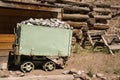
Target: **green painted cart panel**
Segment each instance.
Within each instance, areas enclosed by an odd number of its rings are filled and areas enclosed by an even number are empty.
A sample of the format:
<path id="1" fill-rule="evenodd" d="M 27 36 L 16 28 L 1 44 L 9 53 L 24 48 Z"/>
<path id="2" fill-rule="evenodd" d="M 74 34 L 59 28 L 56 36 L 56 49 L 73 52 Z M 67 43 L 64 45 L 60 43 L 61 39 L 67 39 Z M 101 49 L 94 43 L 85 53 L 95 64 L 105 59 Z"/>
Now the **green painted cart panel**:
<path id="1" fill-rule="evenodd" d="M 22 55 L 28 55 L 43 56 L 64 56 L 62 57 L 68 56 L 70 55 L 71 45 L 72 33 L 72 29 L 55 28 L 52 28 L 43 26 L 27 25 L 22 25 L 18 30 L 17 32 L 20 32 L 18 33 L 17 34 L 19 41 L 19 54 Z"/>

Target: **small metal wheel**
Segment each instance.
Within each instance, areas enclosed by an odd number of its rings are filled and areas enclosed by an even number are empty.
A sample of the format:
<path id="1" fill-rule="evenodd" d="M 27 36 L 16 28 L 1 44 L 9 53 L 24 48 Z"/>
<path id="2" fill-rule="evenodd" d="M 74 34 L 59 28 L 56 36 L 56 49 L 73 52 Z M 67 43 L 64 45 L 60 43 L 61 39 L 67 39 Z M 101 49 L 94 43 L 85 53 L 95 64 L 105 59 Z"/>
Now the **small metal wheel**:
<path id="1" fill-rule="evenodd" d="M 46 71 L 51 71 L 55 69 L 56 68 L 56 64 L 52 61 L 50 61 L 46 62 L 43 66 L 43 69 Z"/>
<path id="2" fill-rule="evenodd" d="M 25 72 L 23 73 L 28 72 L 29 72 L 33 70 L 34 70 L 34 64 L 31 62 L 23 62 L 25 63 L 21 64 L 20 68 L 22 72 Z"/>

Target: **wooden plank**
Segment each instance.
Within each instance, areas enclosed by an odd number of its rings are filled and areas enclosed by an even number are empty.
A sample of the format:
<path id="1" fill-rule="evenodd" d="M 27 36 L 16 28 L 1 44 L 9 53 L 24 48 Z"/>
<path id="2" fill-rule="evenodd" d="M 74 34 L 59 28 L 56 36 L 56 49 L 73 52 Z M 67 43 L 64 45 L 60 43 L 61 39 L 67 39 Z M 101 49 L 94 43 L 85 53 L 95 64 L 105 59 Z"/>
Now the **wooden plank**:
<path id="1" fill-rule="evenodd" d="M 0 41 L 0 48 L 1 50 L 8 49 L 12 49 L 12 44 L 14 43 L 1 43 Z"/>
<path id="2" fill-rule="evenodd" d="M 2 15 L 9 16 L 15 16 L 20 17 L 18 16 L 23 17 L 38 17 L 41 18 L 39 17 L 44 18 L 48 18 L 55 17 L 56 19 L 57 13 L 48 12 L 47 10 L 47 12 L 43 11 L 36 11 L 26 10 L 16 9 L 4 8 L 0 8 L 0 12 L 1 10 L 0 15 L 4 16 Z M 45 15 L 47 16 L 42 16 Z"/>
<path id="3" fill-rule="evenodd" d="M 94 29 L 103 30 L 109 29 L 109 25 L 107 24 L 103 24 L 95 23 L 94 25 Z"/>
<path id="4" fill-rule="evenodd" d="M 99 19 L 111 19 L 113 17 L 110 15 L 94 15 L 94 18 Z"/>
<path id="5" fill-rule="evenodd" d="M 63 19 L 88 19 L 90 17 L 88 15 L 78 14 L 63 14 Z"/>
<path id="6" fill-rule="evenodd" d="M 11 42 L 12 43 L 14 41 L 15 37 L 13 34 L 0 34 L 0 43 Z"/>
<path id="7" fill-rule="evenodd" d="M 14 41 L 15 37 L 15 35 L 13 34 L 0 34 L 0 48 L 1 50 L 8 49 L 12 49 L 12 45 Z"/>
<path id="8" fill-rule="evenodd" d="M 116 9 L 120 9 L 120 5 L 111 5 L 111 8 Z"/>
<path id="9" fill-rule="evenodd" d="M 94 43 L 90 34 L 88 32 L 88 38 L 92 46 L 94 46 L 95 43 Z"/>
<path id="10" fill-rule="evenodd" d="M 105 8 L 110 8 L 112 6 L 110 4 L 100 3 L 95 3 L 96 7 Z"/>
<path id="11" fill-rule="evenodd" d="M 95 12 L 106 13 L 108 14 L 111 13 L 111 10 L 107 8 L 93 8 L 93 9 Z"/>
<path id="12" fill-rule="evenodd" d="M 103 35 L 105 32 L 105 30 L 88 30 L 88 32 L 86 32 L 93 36 L 96 35 Z"/>
<path id="13" fill-rule="evenodd" d="M 21 3 L 11 3 L 11 4 L 8 2 L 6 2 L 0 1 L 0 7 L 11 8 L 21 9 L 32 10 L 41 11 L 54 12 L 61 12 L 61 8 L 51 8 L 46 6 L 46 7 L 40 6 L 39 7 L 37 3 L 37 5 L 33 4 L 35 5 L 31 4 L 26 4 L 19 2 Z M 5 0 L 7 1 L 9 0 Z M 12 0 L 12 2 L 13 2 L 13 1 Z M 39 3 L 39 5 L 40 5 L 40 4 Z"/>
<path id="14" fill-rule="evenodd" d="M 83 7 L 71 6 L 73 7 L 64 7 L 63 9 L 66 11 L 79 12 L 83 12 L 81 11 L 85 12 L 89 12 L 91 10 L 89 8 Z"/>
<path id="15" fill-rule="evenodd" d="M 112 34 L 114 35 L 110 34 L 111 35 L 108 34 L 106 35 L 102 35 L 102 39 L 107 47 L 108 47 L 109 52 L 113 55 L 113 51 L 111 50 L 116 50 L 120 49 L 120 43 L 115 43 L 117 44 L 113 43 L 115 44 L 109 44 L 109 41 L 108 40 L 112 38 L 110 37 L 114 37 L 118 35 Z M 112 41 L 111 40 L 111 42 L 112 42 Z"/>
<path id="16" fill-rule="evenodd" d="M 63 3 L 66 4 L 77 5 L 83 7 L 90 7 L 90 4 L 88 3 L 82 2 L 78 2 L 71 0 L 63 0 L 62 4 Z"/>

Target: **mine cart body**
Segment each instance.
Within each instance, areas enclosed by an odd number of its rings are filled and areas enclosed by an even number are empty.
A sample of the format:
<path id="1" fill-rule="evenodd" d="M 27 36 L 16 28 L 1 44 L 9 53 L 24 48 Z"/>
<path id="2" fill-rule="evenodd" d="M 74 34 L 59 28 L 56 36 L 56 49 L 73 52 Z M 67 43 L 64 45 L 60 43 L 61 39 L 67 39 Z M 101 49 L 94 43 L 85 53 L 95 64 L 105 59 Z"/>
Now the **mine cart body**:
<path id="1" fill-rule="evenodd" d="M 29 60 L 33 62 L 36 61 L 45 63 L 43 62 L 46 62 L 47 60 L 51 60 L 53 62 L 57 62 L 55 61 L 61 58 L 62 58 L 63 63 L 65 62 L 70 55 L 71 46 L 72 32 L 72 28 L 67 29 L 63 28 L 52 28 L 45 26 L 26 25 L 22 25 L 22 26 L 16 28 L 15 31 L 16 39 L 13 45 L 13 51 L 12 53 L 14 56 L 13 60 L 15 65 L 18 65 L 25 61 L 29 61 Z M 11 56 L 11 53 L 10 54 Z"/>

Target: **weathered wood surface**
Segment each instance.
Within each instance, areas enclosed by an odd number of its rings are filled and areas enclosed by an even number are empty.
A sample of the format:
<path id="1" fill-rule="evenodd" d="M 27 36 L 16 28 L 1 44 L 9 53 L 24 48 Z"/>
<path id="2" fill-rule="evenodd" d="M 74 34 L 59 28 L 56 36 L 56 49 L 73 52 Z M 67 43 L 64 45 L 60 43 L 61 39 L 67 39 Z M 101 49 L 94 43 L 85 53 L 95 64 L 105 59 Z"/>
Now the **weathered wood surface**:
<path id="1" fill-rule="evenodd" d="M 89 42 L 91 43 L 92 47 L 98 46 L 96 44 L 101 42 L 101 38 L 102 40 L 101 35 L 102 35 L 106 32 L 103 30 L 88 30 L 87 34 L 88 36 Z M 101 43 L 101 45 L 102 45 L 102 44 Z"/>
<path id="2" fill-rule="evenodd" d="M 120 48 L 120 40 L 119 36 L 116 34 L 104 34 L 106 35 L 102 35 L 102 39 L 107 47 L 108 47 L 109 52 L 112 54 L 113 54 L 113 50 L 119 50 Z M 118 39 L 119 41 L 119 42 L 116 43 L 115 39 Z"/>
<path id="3" fill-rule="evenodd" d="M 110 12 L 112 11 L 108 8 L 93 8 L 94 11 L 106 14 L 112 13 Z"/>
<path id="4" fill-rule="evenodd" d="M 93 15 L 95 19 L 106 19 L 107 20 L 112 18 L 112 16 L 110 15 Z"/>
<path id="5" fill-rule="evenodd" d="M 12 49 L 12 44 L 14 43 L 1 43 L 0 41 L 0 50 L 3 50 Z"/>
<path id="6" fill-rule="evenodd" d="M 89 12 L 91 10 L 89 8 L 85 7 L 80 7 L 74 6 L 72 7 L 64 7 L 63 9 L 66 11 L 79 12 L 83 12 L 81 11 L 85 12 Z"/>
<path id="7" fill-rule="evenodd" d="M 120 5 L 111 5 L 111 8 L 116 9 L 120 9 Z"/>
<path id="8" fill-rule="evenodd" d="M 24 4 L 20 3 L 22 4 L 14 3 L 8 3 L 1 1 L 0 2 L 0 7 L 11 8 L 24 9 L 31 10 L 44 11 L 57 12 L 61 12 L 61 10 L 62 9 L 58 8 L 47 7 L 47 5 L 44 5 L 40 7 L 39 6 L 34 4 L 35 5 L 28 4 Z M 7 1 L 8 0 L 6 0 L 6 1 Z M 43 8 L 43 6 L 44 6 L 44 7 Z"/>
<path id="9" fill-rule="evenodd" d="M 2 43 L 7 42 L 13 42 L 15 38 L 13 37 L 16 37 L 12 34 L 0 34 L 0 42 L 4 42 Z"/>
<path id="10" fill-rule="evenodd" d="M 105 30 L 109 28 L 110 26 L 108 24 L 104 24 L 96 23 L 94 25 L 94 29 L 103 30 Z"/>
<path id="11" fill-rule="evenodd" d="M 75 29 L 81 29 L 83 27 L 87 27 L 87 23 L 85 22 L 78 22 L 66 21 L 67 23 Z"/>
<path id="12" fill-rule="evenodd" d="M 73 80 L 74 79 L 73 75 L 42 75 L 38 76 L 32 76 L 18 77 L 12 77 L 4 78 L 0 78 L 0 80 Z"/>
<path id="13" fill-rule="evenodd" d="M 84 6 L 88 7 L 91 5 L 89 3 L 77 2 L 65 0 L 63 0 L 64 1 L 62 3 L 66 4 L 77 5 L 82 7 L 86 7 Z"/>
<path id="14" fill-rule="evenodd" d="M 95 3 L 96 7 L 105 8 L 110 8 L 111 6 L 112 5 L 101 3 L 96 3 L 96 5 Z"/>
<path id="15" fill-rule="evenodd" d="M 90 17 L 88 15 L 78 14 L 63 14 L 63 19 L 88 19 Z"/>
<path id="16" fill-rule="evenodd" d="M 15 35 L 11 34 L 0 34 L 0 50 L 8 49 L 12 49 L 12 45 L 15 39 Z"/>

